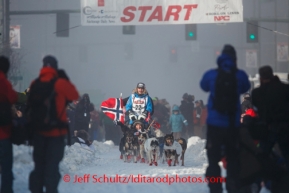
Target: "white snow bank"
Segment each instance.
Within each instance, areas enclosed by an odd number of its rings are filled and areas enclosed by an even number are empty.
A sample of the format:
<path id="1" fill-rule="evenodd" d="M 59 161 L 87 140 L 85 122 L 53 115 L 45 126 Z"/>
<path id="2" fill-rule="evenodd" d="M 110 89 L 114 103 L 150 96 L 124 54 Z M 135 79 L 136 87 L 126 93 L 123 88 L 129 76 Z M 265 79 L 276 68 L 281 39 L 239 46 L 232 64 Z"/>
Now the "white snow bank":
<path id="1" fill-rule="evenodd" d="M 188 139 L 187 144 L 187 149 L 185 155 L 185 157 L 186 165 L 193 166 L 204 166 L 204 164 L 207 164 L 207 160 L 206 151 L 204 148 L 205 148 L 206 140 L 203 140 L 196 136 Z"/>
<path id="2" fill-rule="evenodd" d="M 18 145 L 13 145 L 13 162 L 14 186 L 14 192 L 18 192 L 23 193 L 29 192 L 28 189 L 28 181 L 29 175 L 33 168 L 34 168 L 34 164 L 32 156 L 33 148 L 29 146 L 24 145 L 16 146 Z"/>
<path id="3" fill-rule="evenodd" d="M 80 170 L 85 167 L 90 166 L 96 166 L 101 154 L 108 152 L 114 145 L 115 144 L 111 141 L 107 141 L 103 143 L 104 142 L 93 141 L 93 144 L 95 151 L 92 151 L 88 148 L 80 147 L 82 146 L 78 143 L 73 144 L 75 145 L 70 146 L 66 146 L 65 149 L 64 157 L 61 163 L 60 164 L 60 171 L 65 173 L 69 173 L 74 172 Z"/>

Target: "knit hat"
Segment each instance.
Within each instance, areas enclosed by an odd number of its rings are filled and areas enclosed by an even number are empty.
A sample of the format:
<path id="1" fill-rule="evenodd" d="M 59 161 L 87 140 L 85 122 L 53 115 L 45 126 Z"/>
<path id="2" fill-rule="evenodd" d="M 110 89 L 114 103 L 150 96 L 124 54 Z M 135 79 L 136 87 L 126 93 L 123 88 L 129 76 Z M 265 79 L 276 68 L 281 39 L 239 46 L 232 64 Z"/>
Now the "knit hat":
<path id="1" fill-rule="evenodd" d="M 145 84 L 141 82 L 140 81 L 137 85 L 137 88 L 144 88 L 145 90 Z"/>
<path id="2" fill-rule="evenodd" d="M 55 57 L 48 55 L 47 57 L 46 55 L 43 59 L 43 67 L 49 67 L 53 68 L 57 70 L 58 68 L 58 63 Z"/>
<path id="3" fill-rule="evenodd" d="M 8 58 L 4 56 L 0 56 L 0 72 L 1 70 L 4 74 L 8 74 L 7 73 L 9 70 L 10 66 L 10 62 Z"/>
<path id="4" fill-rule="evenodd" d="M 189 97 L 188 93 L 184 93 L 182 98 L 184 99 L 188 99 Z"/>
<path id="5" fill-rule="evenodd" d="M 225 54 L 231 57 L 234 61 L 237 60 L 236 52 L 234 47 L 231 45 L 227 45 L 229 44 L 225 45 L 222 51 L 222 54 Z"/>

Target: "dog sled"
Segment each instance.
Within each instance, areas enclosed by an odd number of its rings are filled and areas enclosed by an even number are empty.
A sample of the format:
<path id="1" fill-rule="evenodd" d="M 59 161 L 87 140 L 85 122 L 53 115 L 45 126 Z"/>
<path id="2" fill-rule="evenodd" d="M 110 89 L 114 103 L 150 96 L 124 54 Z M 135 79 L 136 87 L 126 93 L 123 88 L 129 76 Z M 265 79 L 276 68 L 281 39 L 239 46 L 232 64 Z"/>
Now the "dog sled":
<path id="1" fill-rule="evenodd" d="M 135 137 L 132 132 L 124 132 L 125 134 L 121 141 L 120 145 L 121 157 L 124 161 L 125 162 L 131 162 L 132 159 L 135 164 L 139 161 L 141 162 L 139 163 L 147 163 L 150 165 L 158 165 L 157 161 L 158 161 L 160 152 L 159 149 L 159 143 L 157 138 L 153 137 L 149 134 L 153 124 L 155 122 L 154 119 L 146 129 L 139 130 L 136 132 L 132 131 L 137 135 Z M 124 130 L 124 125 L 123 128 Z"/>
<path id="2" fill-rule="evenodd" d="M 135 164 L 139 161 L 142 163 L 147 163 L 151 166 L 153 165 L 157 166 L 160 159 L 163 163 L 167 162 L 170 167 L 173 161 L 173 166 L 179 164 L 179 159 L 180 157 L 182 167 L 184 164 L 184 155 L 187 148 L 187 143 L 185 139 L 181 138 L 175 141 L 172 133 L 164 135 L 159 129 L 160 124 L 155 124 L 154 119 L 150 124 L 147 128 L 143 130 L 139 130 L 133 134 L 132 132 L 125 132 L 125 134 L 121 141 L 120 145 L 121 157 L 125 162 L 129 162 L 133 161 Z M 158 131 L 155 131 L 155 137 L 150 134 L 152 128 Z M 137 133 L 137 138 L 133 135 Z M 168 142 L 170 138 L 171 142 Z M 155 128 L 154 127 L 159 127 Z"/>

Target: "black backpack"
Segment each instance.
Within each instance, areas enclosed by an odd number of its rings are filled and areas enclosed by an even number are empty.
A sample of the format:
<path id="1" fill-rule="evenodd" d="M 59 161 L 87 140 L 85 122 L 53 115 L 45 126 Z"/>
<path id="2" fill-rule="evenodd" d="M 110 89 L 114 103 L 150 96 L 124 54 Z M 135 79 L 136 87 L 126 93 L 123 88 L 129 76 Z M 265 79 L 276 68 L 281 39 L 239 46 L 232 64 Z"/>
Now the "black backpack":
<path id="1" fill-rule="evenodd" d="M 11 124 L 12 124 L 12 106 L 8 101 L 6 102 L 0 102 L 0 126 L 5 126 Z"/>
<path id="2" fill-rule="evenodd" d="M 236 112 L 237 110 L 238 97 L 237 90 L 237 88 L 236 69 L 232 70 L 231 72 L 227 72 L 223 70 L 220 68 L 217 69 L 218 73 L 215 84 L 215 95 L 213 99 L 213 108 L 217 110 L 219 112 L 223 114 L 231 114 Z"/>
<path id="3" fill-rule="evenodd" d="M 28 127 L 29 127 L 34 130 L 42 131 L 46 131 L 50 130 L 54 128 L 60 128 L 65 126 L 65 123 L 64 123 L 58 118 L 57 113 L 55 100 L 56 96 L 56 93 L 54 89 L 54 86 L 57 79 L 55 78 L 48 82 L 41 82 L 39 78 L 35 80 L 30 89 L 30 94 L 28 98 L 28 106 L 27 111 Z"/>

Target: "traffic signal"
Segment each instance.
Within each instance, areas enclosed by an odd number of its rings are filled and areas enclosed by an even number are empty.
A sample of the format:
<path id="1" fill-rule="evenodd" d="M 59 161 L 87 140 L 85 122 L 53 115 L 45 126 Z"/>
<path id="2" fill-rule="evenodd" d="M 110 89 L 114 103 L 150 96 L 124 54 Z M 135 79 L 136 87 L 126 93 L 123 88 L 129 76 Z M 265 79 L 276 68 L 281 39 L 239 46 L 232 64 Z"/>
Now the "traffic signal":
<path id="1" fill-rule="evenodd" d="M 185 39 L 188 40 L 196 40 L 197 38 L 197 25 L 195 24 L 186 24 L 185 27 Z"/>
<path id="2" fill-rule="evenodd" d="M 258 43 L 258 22 L 254 21 L 249 21 L 251 22 L 247 22 L 246 25 L 246 31 L 247 43 Z"/>
<path id="3" fill-rule="evenodd" d="M 56 36 L 59 37 L 69 37 L 69 13 L 57 13 L 56 16 Z"/>
<path id="4" fill-rule="evenodd" d="M 123 26 L 123 34 L 128 35 L 134 35 L 135 33 L 135 26 L 133 25 L 127 25 Z"/>

